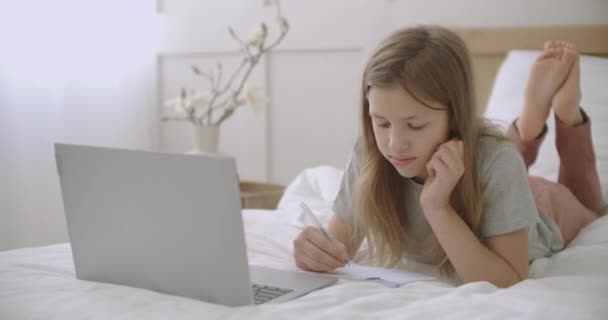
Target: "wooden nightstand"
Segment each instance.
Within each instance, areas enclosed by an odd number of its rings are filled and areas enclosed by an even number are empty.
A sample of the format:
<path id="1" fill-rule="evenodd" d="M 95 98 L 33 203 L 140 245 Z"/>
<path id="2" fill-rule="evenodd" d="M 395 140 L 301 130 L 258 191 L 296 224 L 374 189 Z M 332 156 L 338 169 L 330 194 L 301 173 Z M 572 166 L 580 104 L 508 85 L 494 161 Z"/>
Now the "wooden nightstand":
<path id="1" fill-rule="evenodd" d="M 276 209 L 278 203 L 285 189 L 285 186 L 277 184 L 266 183 L 247 181 L 240 181 L 241 199 L 242 209 Z"/>

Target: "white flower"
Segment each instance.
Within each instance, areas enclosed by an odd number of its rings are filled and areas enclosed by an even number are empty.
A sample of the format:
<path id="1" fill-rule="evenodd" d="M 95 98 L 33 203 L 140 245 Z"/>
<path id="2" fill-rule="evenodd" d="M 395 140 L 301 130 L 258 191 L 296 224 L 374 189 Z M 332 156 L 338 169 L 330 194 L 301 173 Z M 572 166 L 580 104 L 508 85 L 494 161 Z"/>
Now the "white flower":
<path id="1" fill-rule="evenodd" d="M 282 30 L 284 30 L 288 29 L 289 25 L 287 19 L 285 17 L 281 16 L 277 16 L 277 19 Z"/>
<path id="2" fill-rule="evenodd" d="M 200 107 L 204 107 L 208 105 L 210 101 L 211 97 L 211 93 L 207 91 L 203 92 L 194 92 L 190 94 L 183 93 L 183 95 L 178 97 L 167 100 L 164 105 L 172 112 L 179 116 L 185 115 L 193 109 Z"/>
<path id="3" fill-rule="evenodd" d="M 182 99 L 181 97 L 177 97 L 169 100 L 165 101 L 164 106 L 167 110 L 166 112 L 168 116 L 177 117 L 181 118 L 187 116 L 185 111 L 182 106 Z"/>
<path id="4" fill-rule="evenodd" d="M 261 22 L 258 26 L 257 30 L 249 36 L 249 38 L 244 42 L 251 46 L 257 46 L 266 38 L 267 28 L 265 24 Z"/>
<path id="5" fill-rule="evenodd" d="M 248 82 L 245 85 L 241 94 L 238 101 L 247 105 L 251 106 L 255 113 L 260 114 L 270 100 L 265 96 L 264 92 L 263 87 Z"/>
<path id="6" fill-rule="evenodd" d="M 191 93 L 193 94 L 187 96 L 184 102 L 184 107 L 188 110 L 192 109 L 196 109 L 200 107 L 207 107 L 210 102 L 212 96 L 211 92 L 207 91 L 203 92 L 199 92 Z"/>

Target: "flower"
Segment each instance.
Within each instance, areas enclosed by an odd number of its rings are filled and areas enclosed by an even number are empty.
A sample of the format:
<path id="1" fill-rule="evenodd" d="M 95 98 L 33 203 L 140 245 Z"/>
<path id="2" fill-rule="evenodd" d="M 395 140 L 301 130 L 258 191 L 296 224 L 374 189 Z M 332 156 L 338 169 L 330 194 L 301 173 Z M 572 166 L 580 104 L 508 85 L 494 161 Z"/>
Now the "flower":
<path id="1" fill-rule="evenodd" d="M 183 106 L 183 102 L 181 98 L 179 97 L 165 101 L 164 106 L 166 109 L 166 113 L 167 113 L 174 117 L 184 117 L 188 116 Z"/>
<path id="2" fill-rule="evenodd" d="M 239 46 L 239 51 L 242 56 L 241 64 L 228 76 L 223 76 L 224 70 L 220 62 L 215 67 L 203 70 L 194 65 L 190 67 L 195 76 L 202 78 L 209 82 L 209 89 L 205 91 L 187 90 L 182 87 L 180 97 L 170 99 L 165 102 L 166 112 L 161 121 L 189 121 L 196 125 L 218 126 L 232 115 L 239 106 L 249 105 L 255 113 L 259 114 L 270 100 L 264 94 L 263 88 L 247 81 L 256 65 L 261 61 L 262 56 L 278 45 L 287 33 L 289 29 L 289 25 L 286 19 L 281 15 L 279 0 L 267 0 L 263 2 L 267 6 L 274 6 L 277 11 L 276 22 L 281 30 L 276 39 L 269 43 L 267 25 L 263 22 L 258 24 L 255 31 L 246 39 L 242 40 L 232 28 L 228 28 L 229 33 Z"/>
<path id="3" fill-rule="evenodd" d="M 269 101 L 267 97 L 264 93 L 263 87 L 253 83 L 247 82 L 245 85 L 242 93 L 238 100 L 239 105 L 247 105 L 251 107 L 256 114 L 261 114 L 263 110 L 266 106 Z"/>
<path id="4" fill-rule="evenodd" d="M 265 24 L 264 23 L 260 23 L 256 31 L 250 35 L 250 37 L 245 41 L 248 45 L 256 47 L 260 45 L 265 39 L 267 35 L 267 28 Z"/>
<path id="5" fill-rule="evenodd" d="M 278 21 L 280 26 L 282 30 L 286 30 L 290 27 L 289 26 L 288 22 L 285 17 L 281 16 L 277 16 L 277 21 Z"/>
<path id="6" fill-rule="evenodd" d="M 197 108 L 207 106 L 209 103 L 212 96 L 210 91 L 202 92 L 196 92 L 194 91 L 189 94 L 185 93 L 185 91 L 182 91 L 182 96 L 165 101 L 165 106 L 169 108 L 178 113 L 183 112 L 187 113 L 192 111 L 196 111 Z"/>
<path id="7" fill-rule="evenodd" d="M 211 99 L 211 93 L 208 91 L 204 92 L 195 92 L 187 96 L 184 100 L 184 106 L 186 110 L 195 109 L 195 110 L 199 107 L 203 107 L 209 104 L 209 103 Z"/>

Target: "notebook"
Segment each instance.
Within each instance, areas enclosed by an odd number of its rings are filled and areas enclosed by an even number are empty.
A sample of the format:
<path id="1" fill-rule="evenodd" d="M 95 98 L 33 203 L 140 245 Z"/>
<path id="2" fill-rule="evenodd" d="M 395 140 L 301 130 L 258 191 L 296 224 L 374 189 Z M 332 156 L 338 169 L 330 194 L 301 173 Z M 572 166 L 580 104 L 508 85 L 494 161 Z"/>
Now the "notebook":
<path id="1" fill-rule="evenodd" d="M 421 273 L 382 268 L 376 267 L 366 266 L 351 262 L 351 263 L 342 268 L 337 269 L 334 273 L 335 275 L 349 279 L 356 280 L 363 280 L 376 282 L 389 287 L 398 287 L 410 283 L 420 281 L 433 281 L 437 278 Z"/>

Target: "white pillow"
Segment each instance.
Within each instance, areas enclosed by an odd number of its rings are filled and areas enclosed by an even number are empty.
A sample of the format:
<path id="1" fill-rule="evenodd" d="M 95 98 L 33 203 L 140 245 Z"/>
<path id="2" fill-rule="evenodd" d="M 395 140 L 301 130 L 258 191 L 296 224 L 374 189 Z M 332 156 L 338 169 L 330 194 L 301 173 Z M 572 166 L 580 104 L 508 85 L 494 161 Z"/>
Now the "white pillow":
<path id="1" fill-rule="evenodd" d="M 300 211 L 300 202 L 305 201 L 310 208 L 316 212 L 330 212 L 339 189 L 343 174 L 343 170 L 330 166 L 324 165 L 305 169 L 287 186 L 277 206 L 278 209 L 293 210 Z"/>
<path id="2" fill-rule="evenodd" d="M 581 105 L 592 120 L 592 137 L 596 155 L 598 172 L 603 190 L 608 192 L 608 59 L 581 55 L 581 78 L 582 100 Z M 530 67 L 541 52 L 517 50 L 509 52 L 498 72 L 490 98 L 484 115 L 491 120 L 495 120 L 505 128 L 519 115 L 523 101 L 524 90 L 528 76 Z M 559 169 L 559 159 L 555 145 L 555 126 L 552 112 L 547 121 L 549 131 L 541 148 L 536 162 L 530 169 L 530 174 L 543 177 L 556 182 Z"/>

